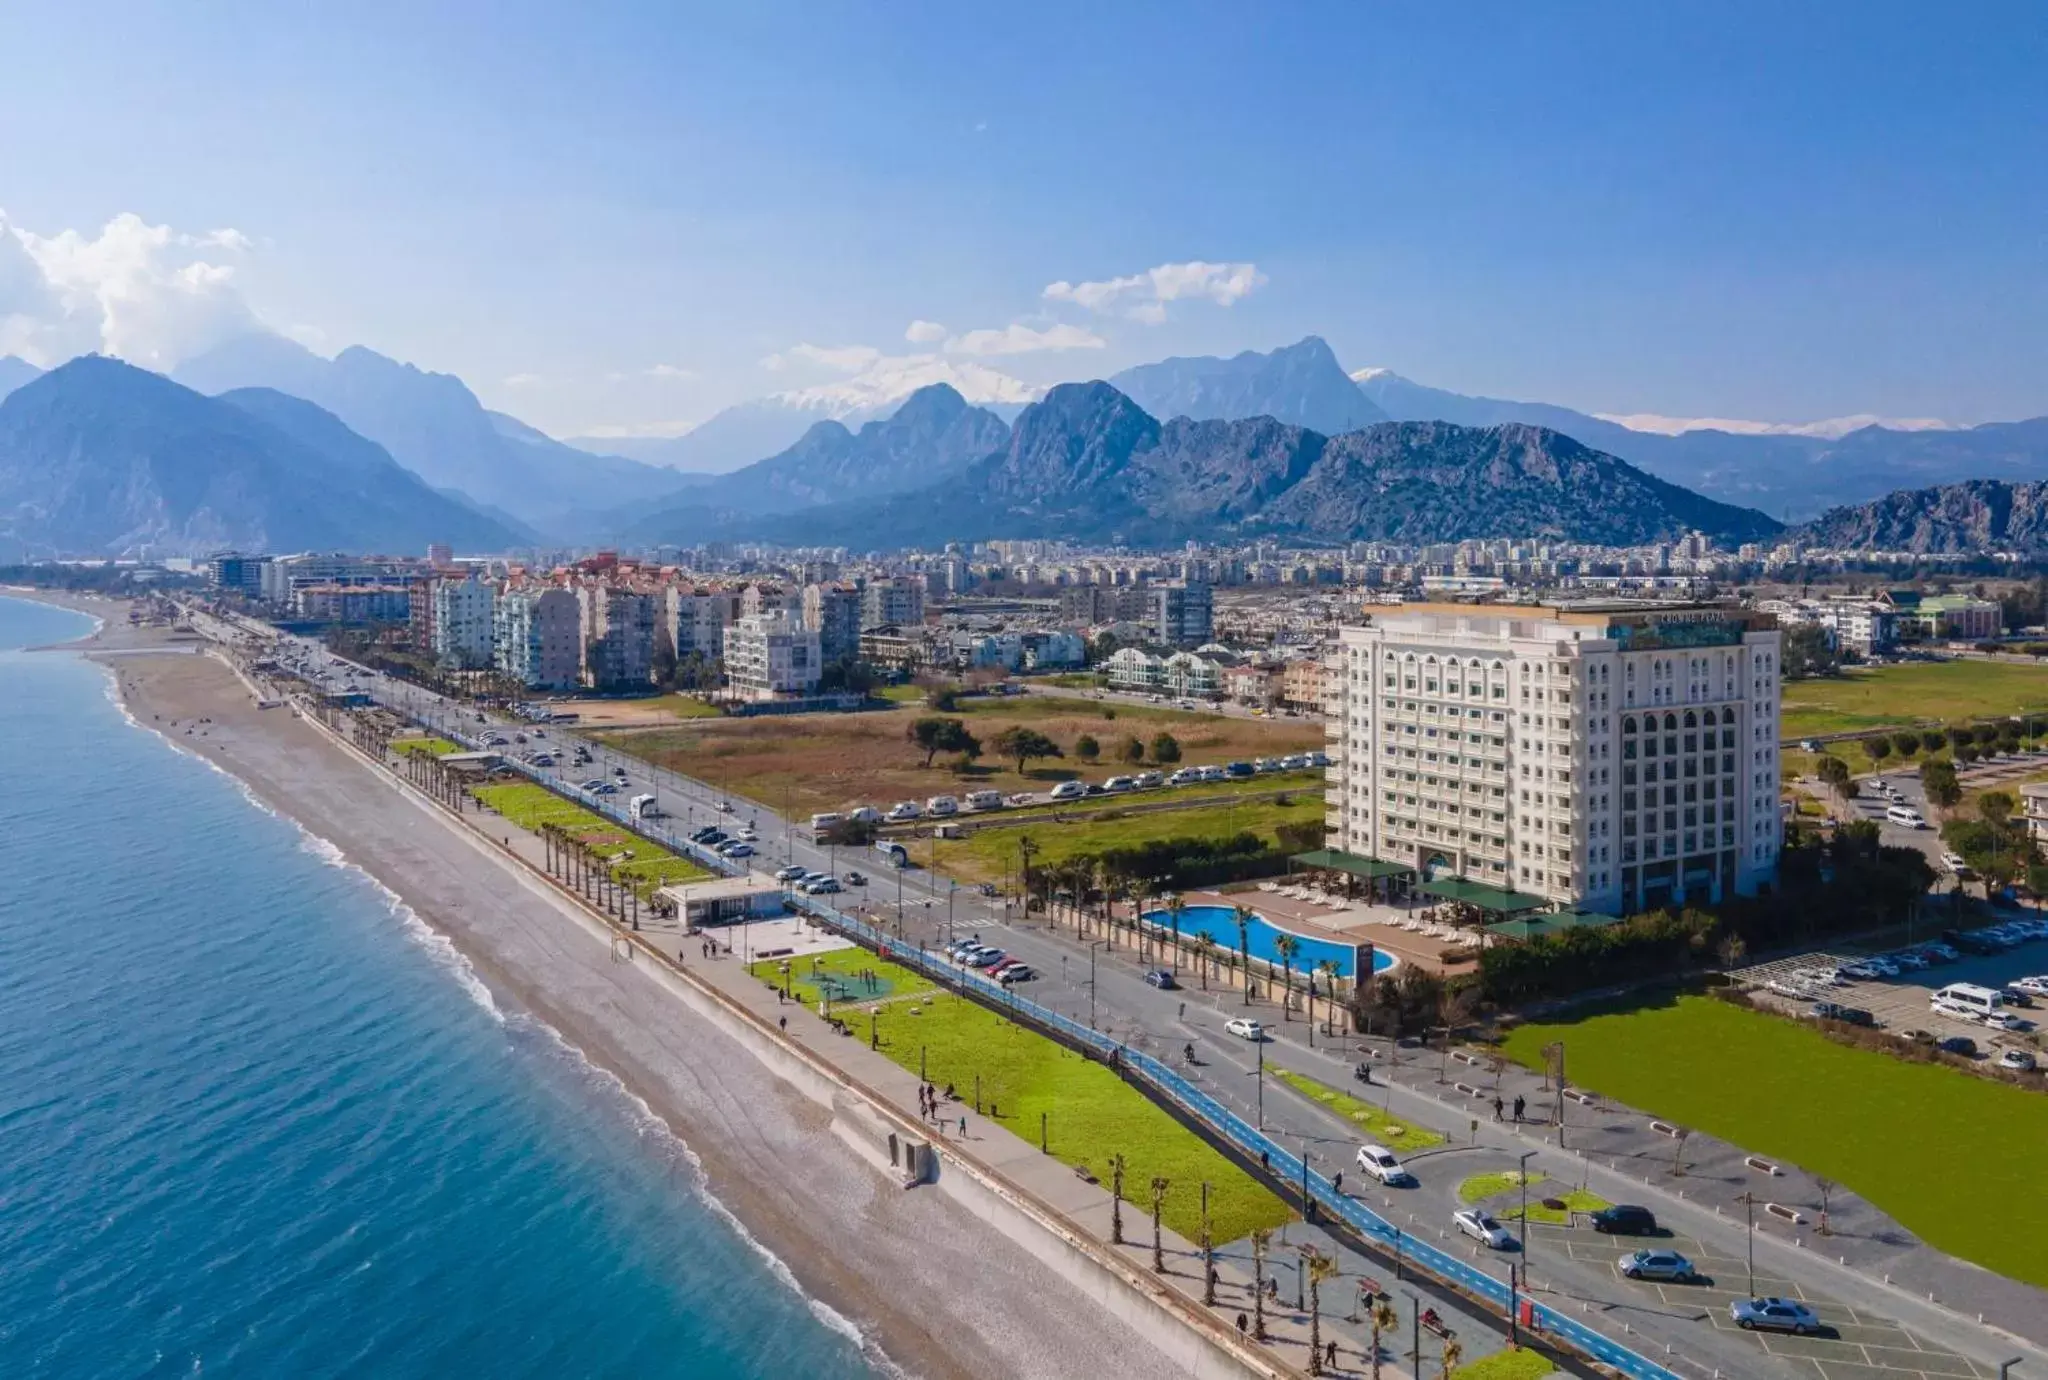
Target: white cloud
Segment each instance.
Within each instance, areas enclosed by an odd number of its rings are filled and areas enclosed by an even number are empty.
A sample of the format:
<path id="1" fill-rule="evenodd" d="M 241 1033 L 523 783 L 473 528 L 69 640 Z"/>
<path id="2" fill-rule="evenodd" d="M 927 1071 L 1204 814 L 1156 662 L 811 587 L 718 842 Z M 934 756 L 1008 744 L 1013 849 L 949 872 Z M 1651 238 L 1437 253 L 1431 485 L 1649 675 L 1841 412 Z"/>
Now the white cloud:
<path id="1" fill-rule="evenodd" d="M 992 356 L 1075 349 L 1101 349 L 1108 343 L 1103 338 L 1084 328 L 1065 324 L 1056 324 L 1041 330 L 1017 322 L 999 329 L 982 329 L 967 332 L 947 340 L 944 347 L 947 353 L 983 356 Z"/>
<path id="2" fill-rule="evenodd" d="M 946 327 L 934 321 L 919 319 L 911 322 L 903 335 L 908 342 L 915 344 L 931 344 L 945 339 L 949 333 Z"/>
<path id="3" fill-rule="evenodd" d="M 757 361 L 759 367 L 770 372 L 780 372 L 787 368 L 787 360 L 781 353 L 771 353 Z"/>
<path id="4" fill-rule="evenodd" d="M 1117 310 L 1134 319 L 1152 323 L 1164 320 L 1166 303 L 1187 299 L 1206 299 L 1220 306 L 1230 306 L 1266 282 L 1267 278 L 1250 262 L 1214 263 L 1200 260 L 1159 265 L 1140 273 L 1110 279 L 1075 283 L 1062 280 L 1048 285 L 1041 294 L 1047 300 L 1071 303 L 1100 314 Z"/>
<path id="5" fill-rule="evenodd" d="M 952 385 L 971 403 L 1024 403 L 1036 400 L 1043 390 L 980 363 L 957 361 L 936 353 L 918 353 L 899 356 L 877 356 L 867 367 L 843 381 L 776 393 L 773 398 L 786 405 L 840 417 L 892 404 L 920 389 L 940 382 Z"/>
<path id="6" fill-rule="evenodd" d="M 693 380 L 699 377 L 696 372 L 687 368 L 666 363 L 657 363 L 644 370 L 644 375 L 651 378 L 674 380 Z"/>
<path id="7" fill-rule="evenodd" d="M 874 347 L 857 345 L 834 347 L 821 347 L 801 342 L 786 352 L 786 356 L 844 373 L 853 374 L 870 368 L 883 358 L 882 352 Z"/>
<path id="8" fill-rule="evenodd" d="M 254 243 L 242 232 L 224 227 L 193 236 L 125 212 L 115 216 L 92 238 L 69 228 L 47 237 L 12 223 L 0 212 L 0 353 L 15 353 L 48 367 L 83 352 L 103 351 L 153 369 L 166 369 L 233 336 L 263 328 L 236 288 L 234 259 L 247 255 Z"/>
<path id="9" fill-rule="evenodd" d="M 534 373 L 522 372 L 505 377 L 503 383 L 505 387 L 522 389 L 537 387 L 545 382 L 542 376 Z"/>

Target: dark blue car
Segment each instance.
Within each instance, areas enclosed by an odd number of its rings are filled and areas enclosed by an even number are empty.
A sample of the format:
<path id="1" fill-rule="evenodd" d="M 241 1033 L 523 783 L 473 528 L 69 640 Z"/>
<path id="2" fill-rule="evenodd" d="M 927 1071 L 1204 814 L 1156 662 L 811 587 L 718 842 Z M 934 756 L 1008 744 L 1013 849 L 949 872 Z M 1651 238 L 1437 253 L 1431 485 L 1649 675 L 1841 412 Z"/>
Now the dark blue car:
<path id="1" fill-rule="evenodd" d="M 1170 971 L 1162 969 L 1151 971 L 1145 974 L 1144 981 L 1149 985 L 1162 990 L 1172 990 L 1177 988 L 1177 982 L 1173 975 Z"/>

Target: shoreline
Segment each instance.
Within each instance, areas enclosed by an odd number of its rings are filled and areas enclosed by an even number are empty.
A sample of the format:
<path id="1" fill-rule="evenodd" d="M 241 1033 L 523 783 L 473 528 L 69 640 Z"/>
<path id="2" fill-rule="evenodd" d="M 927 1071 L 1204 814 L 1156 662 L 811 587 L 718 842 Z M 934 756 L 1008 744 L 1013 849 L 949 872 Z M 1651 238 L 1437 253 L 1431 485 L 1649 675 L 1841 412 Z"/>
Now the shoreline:
<path id="1" fill-rule="evenodd" d="M 570 908 L 444 819 L 423 830 L 415 813 L 432 815 L 285 710 L 258 711 L 230 667 L 152 629 L 130 630 L 107 615 L 116 603 L 4 591 L 103 619 L 99 631 L 63 646 L 95 662 L 108 677 L 109 693 L 131 722 L 227 774 L 260 807 L 294 824 L 325 861 L 363 873 L 430 951 L 445 943 L 459 983 L 465 966 L 495 1006 L 529 1016 L 640 1107 L 697 1169 L 695 1191 L 806 1300 L 823 1325 L 858 1334 L 868 1363 L 880 1371 L 928 1376 L 1061 1376 L 1115 1368 L 1134 1378 L 1174 1373 L 1162 1354 L 987 1224 L 938 1193 L 906 1194 L 890 1185 L 830 1130 L 830 1114 L 790 1087 L 710 1022 L 692 1013 L 633 965 L 614 965 Z"/>

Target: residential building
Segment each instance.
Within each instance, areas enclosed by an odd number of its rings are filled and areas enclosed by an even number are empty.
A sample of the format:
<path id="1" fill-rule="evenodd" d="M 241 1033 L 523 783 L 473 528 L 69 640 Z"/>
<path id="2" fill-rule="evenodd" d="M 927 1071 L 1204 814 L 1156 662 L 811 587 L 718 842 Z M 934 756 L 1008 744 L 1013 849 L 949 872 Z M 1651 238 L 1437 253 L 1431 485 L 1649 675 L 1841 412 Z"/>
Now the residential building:
<path id="1" fill-rule="evenodd" d="M 224 594 L 231 594 L 254 600 L 263 598 L 263 576 L 272 559 L 267 556 L 253 556 L 230 552 L 214 555 L 208 562 L 209 581 L 214 588 Z"/>
<path id="2" fill-rule="evenodd" d="M 1060 592 L 1062 622 L 1082 626 L 1089 626 L 1117 621 L 1144 622 L 1154 617 L 1152 587 L 1145 585 L 1118 586 L 1099 584 L 1065 586 Z"/>
<path id="3" fill-rule="evenodd" d="M 428 646 L 442 665 L 459 669 L 478 669 L 492 664 L 495 638 L 494 613 L 496 598 L 494 586 L 472 574 L 462 579 L 439 578 L 429 584 L 431 617 Z"/>
<path id="4" fill-rule="evenodd" d="M 2048 844 L 2048 782 L 2034 782 L 2021 785 L 2019 789 L 2024 821 L 2029 836 L 2036 844 Z"/>
<path id="5" fill-rule="evenodd" d="M 860 636 L 860 659 L 872 666 L 891 671 L 911 671 L 932 664 L 936 649 L 929 631 L 921 627 L 906 629 L 887 626 L 863 631 Z"/>
<path id="6" fill-rule="evenodd" d="M 1998 638 L 2003 630 L 2003 612 L 2001 604 L 1996 601 L 1961 595 L 1924 596 L 1911 611 L 1902 610 L 1898 618 L 1902 626 L 1909 626 L 1922 636 L 1942 640 L 1975 642 Z"/>
<path id="7" fill-rule="evenodd" d="M 1299 711 L 1322 713 L 1334 687 L 1335 673 L 1331 664 L 1319 656 L 1300 658 L 1287 662 L 1282 671 L 1280 696 L 1281 704 Z"/>
<path id="8" fill-rule="evenodd" d="M 779 611 L 745 616 L 725 632 L 724 665 L 729 692 L 740 700 L 761 701 L 812 695 L 818 687 L 822 665 L 818 634 L 786 611 Z"/>
<path id="9" fill-rule="evenodd" d="M 1226 668 L 1220 676 L 1223 692 L 1227 698 L 1237 703 L 1256 706 L 1269 706 L 1275 703 L 1280 693 L 1280 677 L 1271 666 L 1246 663 Z"/>
<path id="10" fill-rule="evenodd" d="M 804 587 L 802 594 L 802 614 L 804 626 L 818 632 L 821 657 L 828 664 L 859 655 L 862 624 L 863 592 L 852 585 L 836 583 L 813 583 Z"/>
<path id="11" fill-rule="evenodd" d="M 862 590 L 861 630 L 893 626 L 911 629 L 923 623 L 925 615 L 925 588 L 921 580 L 889 577 L 869 580 Z"/>
<path id="12" fill-rule="evenodd" d="M 1550 605 L 1420 604 L 1376 610 L 1373 624 L 1342 630 L 1331 697 L 1329 814 L 1334 846 L 1357 855 L 1613 915 L 1755 892 L 1774 881 L 1779 850 L 1779 633 L 1769 616 L 1728 606 L 1618 602 Z"/>
<path id="13" fill-rule="evenodd" d="M 403 584 L 342 584 L 320 583 L 300 585 L 293 590 L 291 607 L 295 617 L 309 621 L 351 623 L 404 623 L 409 613 L 409 588 Z"/>
<path id="14" fill-rule="evenodd" d="M 584 644 L 584 682 L 593 688 L 605 691 L 642 689 L 652 683 L 658 609 L 662 601 L 658 594 L 610 584 L 593 584 L 578 588 Z"/>
<path id="15" fill-rule="evenodd" d="M 1197 647 L 1211 640 L 1213 632 L 1213 603 L 1211 586 L 1201 581 L 1179 581 L 1152 586 L 1152 620 L 1157 636 L 1162 643 L 1178 647 Z"/>
<path id="16" fill-rule="evenodd" d="M 701 589 L 672 584 L 665 591 L 666 606 L 665 613 L 673 647 L 679 662 L 696 655 L 708 661 L 715 661 L 723 654 L 724 630 L 740 616 L 738 591 L 719 589 Z"/>
<path id="17" fill-rule="evenodd" d="M 531 689 L 571 689 L 580 682 L 583 648 L 581 613 L 577 596 L 568 589 L 553 587 L 515 587 L 498 596 L 494 610 L 494 661 L 498 668 Z"/>

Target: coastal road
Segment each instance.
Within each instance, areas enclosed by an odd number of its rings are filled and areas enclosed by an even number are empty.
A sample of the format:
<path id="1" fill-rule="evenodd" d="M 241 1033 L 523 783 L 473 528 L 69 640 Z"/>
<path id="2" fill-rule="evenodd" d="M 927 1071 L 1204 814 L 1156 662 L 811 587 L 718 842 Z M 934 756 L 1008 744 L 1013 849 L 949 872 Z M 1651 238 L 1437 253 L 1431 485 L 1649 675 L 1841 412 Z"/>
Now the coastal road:
<path id="1" fill-rule="evenodd" d="M 1236 1110 L 1255 1117 L 1261 1098 L 1257 1051 L 1221 1030 L 1242 994 L 1161 991 L 1146 985 L 1127 948 L 1096 951 L 1090 985 L 1090 951 L 1072 936 L 915 868 L 901 873 L 869 865 L 870 854 L 854 853 L 874 884 L 837 899 L 934 947 L 953 934 L 978 933 L 1039 969 L 1032 998 L 1176 1063 L 1183 1045 L 1195 1045 L 1197 1079 Z M 1644 1201 L 1707 1260 L 1743 1259 L 1746 1240 L 1739 1222 L 1584 1162 L 1549 1145 L 1545 1126 L 1495 1127 L 1487 1104 L 1475 1135 L 1470 1112 L 1404 1080 L 1380 1093 L 1393 1113 L 1453 1135 L 1453 1146 L 1416 1157 L 1421 1189 L 1376 1194 L 1371 1205 L 1390 1216 L 1413 1212 L 1418 1232 L 1448 1231 L 1454 1185 L 1471 1174 L 1513 1168 L 1521 1152 L 1535 1150 L 1531 1168 L 1557 1182 L 1584 1185 L 1614 1201 Z M 1666 1345 L 1698 1363 L 1698 1373 L 1814 1376 L 1813 1364 L 1768 1351 L 1762 1341 L 1725 1327 L 1725 1277 L 1697 1298 L 1620 1280 L 1611 1264 L 1620 1251 L 1604 1236 L 1586 1250 L 1588 1232 L 1538 1228 L 1532 1251 L 1536 1287 L 1554 1306 L 1585 1305 L 1585 1321 L 1653 1354 Z M 656 792 L 682 832 L 709 821 L 749 820 L 760 834 L 758 862 L 770 867 L 791 862 L 822 871 L 846 869 L 850 850 L 821 848 L 771 809 L 590 742 L 593 766 L 554 773 L 564 785 L 623 766 L 631 784 L 620 793 Z M 1806 1288 L 1826 1319 L 1837 1308 L 1853 1328 L 1905 1321 L 1930 1351 L 1945 1352 L 1934 1336 L 1980 1359 L 2008 1344 L 1997 1338 L 1958 1336 L 1957 1318 L 1941 1310 L 1906 1308 L 1898 1293 L 1846 1271 L 1829 1271 L 1822 1287 Z M 316 644 L 295 639 L 312 676 L 333 689 L 357 688 L 430 725 L 484 729 L 474 715 L 420 688 L 338 662 Z M 1262 1084 L 1268 1131 L 1289 1142 L 1305 1144 L 1324 1174 L 1347 1165 L 1358 1142 L 1342 1122 L 1268 1078 Z M 1344 1041 L 1337 1050 L 1310 1048 L 1305 1024 L 1280 1021 L 1265 1058 L 1334 1085 L 1346 1087 L 1362 1046 L 1379 1055 L 1382 1069 L 1398 1055 L 1381 1042 Z M 1813 1273 L 1810 1254 L 1765 1238 L 1758 1243 L 1759 1287 L 1797 1291 Z M 550 727 L 546 734 L 558 749 L 580 741 L 572 731 Z M 1253 1013 L 1271 1023 L 1276 1009 L 1263 1001 Z M 1436 1307 L 1454 1318 L 1465 1311 L 1438 1298 Z M 715 807 L 728 799 L 737 808 L 729 816 Z M 532 726 L 504 720 L 500 732 Z"/>

